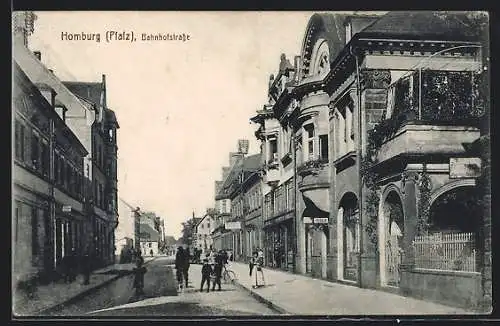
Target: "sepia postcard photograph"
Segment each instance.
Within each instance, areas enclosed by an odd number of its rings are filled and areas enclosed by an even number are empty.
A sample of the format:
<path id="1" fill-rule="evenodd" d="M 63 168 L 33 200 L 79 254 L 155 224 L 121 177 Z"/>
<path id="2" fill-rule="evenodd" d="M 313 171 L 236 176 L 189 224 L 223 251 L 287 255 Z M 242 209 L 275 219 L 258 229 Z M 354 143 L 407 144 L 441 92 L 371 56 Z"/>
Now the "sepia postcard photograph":
<path id="1" fill-rule="evenodd" d="M 13 319 L 78 319 L 256 318 L 410 316 L 473 317 L 492 313 L 491 169 L 490 164 L 490 17 L 487 11 L 12 11 L 12 144 L 11 315 Z"/>

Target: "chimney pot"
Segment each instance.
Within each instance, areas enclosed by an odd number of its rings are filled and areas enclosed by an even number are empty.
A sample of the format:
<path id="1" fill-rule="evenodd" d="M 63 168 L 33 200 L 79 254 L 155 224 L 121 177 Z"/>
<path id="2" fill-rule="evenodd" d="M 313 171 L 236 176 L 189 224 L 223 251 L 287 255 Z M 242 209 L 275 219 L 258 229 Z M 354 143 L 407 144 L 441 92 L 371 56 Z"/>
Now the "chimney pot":
<path id="1" fill-rule="evenodd" d="M 38 58 L 37 59 L 41 61 L 41 52 L 39 51 L 34 51 L 34 55 Z"/>

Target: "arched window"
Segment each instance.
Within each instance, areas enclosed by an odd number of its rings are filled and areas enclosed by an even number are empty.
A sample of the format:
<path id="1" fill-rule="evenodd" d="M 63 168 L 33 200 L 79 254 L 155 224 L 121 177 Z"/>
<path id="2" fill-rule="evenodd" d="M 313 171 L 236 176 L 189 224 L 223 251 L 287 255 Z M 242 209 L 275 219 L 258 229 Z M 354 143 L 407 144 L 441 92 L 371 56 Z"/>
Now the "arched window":
<path id="1" fill-rule="evenodd" d="M 325 74 L 329 71 L 330 67 L 329 52 L 328 42 L 324 39 L 320 39 L 316 44 L 314 52 L 313 50 L 311 65 L 310 70 L 309 69 L 311 75 L 321 75 Z"/>

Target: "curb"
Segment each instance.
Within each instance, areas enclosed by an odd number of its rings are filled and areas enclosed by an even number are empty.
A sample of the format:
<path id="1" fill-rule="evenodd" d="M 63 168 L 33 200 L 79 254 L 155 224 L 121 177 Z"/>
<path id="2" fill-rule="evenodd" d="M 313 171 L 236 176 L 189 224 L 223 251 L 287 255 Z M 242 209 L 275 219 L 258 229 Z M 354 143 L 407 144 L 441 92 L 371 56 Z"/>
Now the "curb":
<path id="1" fill-rule="evenodd" d="M 250 295 L 258 301 L 264 304 L 269 308 L 274 311 L 280 314 L 289 315 L 293 315 L 292 313 L 281 307 L 269 300 L 265 298 L 261 295 L 251 289 L 246 287 L 236 280 L 234 280 L 233 284 L 234 284 L 248 292 Z"/>
<path id="2" fill-rule="evenodd" d="M 121 278 L 129 274 L 123 273 L 115 276 L 93 287 L 87 289 L 64 301 L 32 313 L 29 314 L 33 316 L 38 315 L 47 314 L 59 308 L 69 304 L 73 303 L 86 296 L 106 286 L 120 278 Z M 145 266 L 159 257 L 156 257 L 144 263 Z"/>

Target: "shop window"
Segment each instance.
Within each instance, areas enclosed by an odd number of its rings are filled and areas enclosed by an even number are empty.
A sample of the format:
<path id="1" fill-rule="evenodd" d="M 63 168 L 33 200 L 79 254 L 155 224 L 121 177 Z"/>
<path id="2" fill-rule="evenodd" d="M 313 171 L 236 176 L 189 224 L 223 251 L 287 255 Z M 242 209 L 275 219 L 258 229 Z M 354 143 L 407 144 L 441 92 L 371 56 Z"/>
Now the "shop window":
<path id="1" fill-rule="evenodd" d="M 70 191 L 70 187 L 72 183 L 72 169 L 70 165 L 68 163 L 66 166 L 66 176 L 65 189 L 68 191 Z"/>
<path id="2" fill-rule="evenodd" d="M 65 166 L 66 164 L 63 158 L 61 158 L 60 163 L 60 171 L 61 175 L 60 182 L 61 186 L 64 186 L 66 183 L 66 168 Z"/>
<path id="3" fill-rule="evenodd" d="M 41 156 L 42 162 L 41 160 L 42 173 L 47 177 L 49 176 L 50 166 L 50 161 L 49 148 L 47 143 L 42 143 L 42 158 Z"/>
<path id="4" fill-rule="evenodd" d="M 54 155 L 54 181 L 57 185 L 59 182 L 59 178 L 60 180 L 59 173 L 59 156 L 56 152 Z"/>
<path id="5" fill-rule="evenodd" d="M 31 159 L 32 167 L 36 170 L 38 171 L 41 167 L 40 162 L 40 160 L 39 139 L 37 135 L 33 133 L 31 140 Z"/>
<path id="6" fill-rule="evenodd" d="M 36 207 L 32 207 L 31 212 L 31 230 L 32 240 L 31 238 L 32 244 L 31 242 L 32 254 L 33 258 L 39 253 L 38 232 L 38 210 Z"/>
<path id="7" fill-rule="evenodd" d="M 16 159 L 20 160 L 20 161 L 24 162 L 25 158 L 24 152 L 25 148 L 25 128 L 23 124 L 20 121 L 16 120 L 15 123 L 15 151 Z"/>

